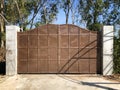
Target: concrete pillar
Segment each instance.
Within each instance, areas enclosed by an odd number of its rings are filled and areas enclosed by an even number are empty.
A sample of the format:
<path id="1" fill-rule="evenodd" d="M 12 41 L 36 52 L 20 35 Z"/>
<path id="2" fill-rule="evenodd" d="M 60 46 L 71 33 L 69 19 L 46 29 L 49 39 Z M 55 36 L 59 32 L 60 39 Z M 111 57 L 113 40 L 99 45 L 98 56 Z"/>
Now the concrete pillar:
<path id="1" fill-rule="evenodd" d="M 112 75 L 113 71 L 113 45 L 114 31 L 113 26 L 103 26 L 103 75 Z"/>
<path id="2" fill-rule="evenodd" d="M 6 56 L 6 75 L 16 75 L 17 73 L 17 32 L 21 31 L 20 30 L 20 28 L 16 26 L 10 25 L 11 26 L 6 26 L 6 51 L 7 49 Z"/>

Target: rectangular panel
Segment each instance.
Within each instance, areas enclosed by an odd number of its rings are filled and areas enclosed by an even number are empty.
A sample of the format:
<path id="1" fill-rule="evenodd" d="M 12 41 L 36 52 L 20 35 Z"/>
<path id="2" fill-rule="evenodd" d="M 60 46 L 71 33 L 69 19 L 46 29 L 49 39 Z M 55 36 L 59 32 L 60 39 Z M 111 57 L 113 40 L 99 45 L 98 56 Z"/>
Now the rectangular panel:
<path id="1" fill-rule="evenodd" d="M 59 63 L 59 68 L 58 73 L 68 73 L 69 69 L 68 67 L 69 63 L 69 61 L 65 60 L 60 60 Z"/>
<path id="2" fill-rule="evenodd" d="M 18 61 L 18 73 L 27 73 L 28 71 L 27 72 L 28 67 L 28 63 L 27 60 L 25 61 Z"/>
<path id="3" fill-rule="evenodd" d="M 28 61 L 28 73 L 37 73 L 38 71 L 37 67 L 38 67 L 37 63 L 39 62 L 36 61 Z"/>
<path id="4" fill-rule="evenodd" d="M 60 41 L 59 46 L 60 44 L 60 48 L 62 48 L 66 47 L 67 48 L 68 47 L 68 43 L 69 39 L 68 40 L 68 35 L 61 35 L 59 39 Z"/>
<path id="5" fill-rule="evenodd" d="M 78 35 L 70 35 L 70 47 L 78 48 Z"/>
<path id="6" fill-rule="evenodd" d="M 28 36 L 26 35 L 19 35 L 18 38 L 18 48 L 27 48 L 28 46 Z"/>
<path id="7" fill-rule="evenodd" d="M 59 29 L 60 35 L 64 34 L 68 34 L 68 25 L 60 25 L 60 31 Z"/>
<path id="8" fill-rule="evenodd" d="M 58 52 L 57 48 L 49 48 L 48 51 L 49 60 L 57 60 L 58 58 Z"/>
<path id="9" fill-rule="evenodd" d="M 36 35 L 29 35 L 28 38 L 29 39 L 28 43 L 28 47 L 31 48 L 37 48 L 38 46 L 38 36 Z"/>
<path id="10" fill-rule="evenodd" d="M 37 59 L 38 55 L 38 49 L 29 49 L 28 52 L 29 50 L 28 55 L 28 59 Z"/>
<path id="11" fill-rule="evenodd" d="M 94 48 L 90 50 L 90 58 L 97 58 L 97 48 Z"/>
<path id="12" fill-rule="evenodd" d="M 41 60 L 43 61 L 38 61 L 38 72 L 41 73 L 48 73 L 49 72 L 48 67 L 48 60 Z"/>
<path id="13" fill-rule="evenodd" d="M 69 28 L 70 34 L 78 34 L 78 27 L 73 25 L 69 25 Z"/>
<path id="14" fill-rule="evenodd" d="M 28 35 L 37 35 L 38 33 L 38 29 L 36 28 L 34 29 L 32 29 L 28 31 L 27 32 Z"/>
<path id="15" fill-rule="evenodd" d="M 48 38 L 48 43 L 49 47 L 57 47 L 58 45 L 58 39 L 57 35 L 49 35 Z"/>
<path id="16" fill-rule="evenodd" d="M 79 51 L 78 53 L 78 48 L 69 48 L 69 51 L 70 59 L 74 58 L 72 59 L 77 59 L 78 57 Z"/>
<path id="17" fill-rule="evenodd" d="M 79 43 L 80 46 L 78 47 L 83 48 L 90 47 L 90 43 L 89 42 L 90 38 L 89 35 L 80 35 L 80 40 L 79 38 L 80 42 L 79 40 L 80 44 Z"/>
<path id="18" fill-rule="evenodd" d="M 87 73 L 85 74 L 89 73 L 90 68 L 89 65 L 89 59 L 79 59 L 79 72 L 82 73 Z"/>
<path id="19" fill-rule="evenodd" d="M 90 43 L 90 47 L 97 47 L 97 36 L 96 35 L 92 36 L 91 34 L 90 38 L 90 42 L 88 43 Z"/>
<path id="20" fill-rule="evenodd" d="M 89 35 L 91 31 L 89 30 L 84 29 L 80 29 L 80 35 Z"/>
<path id="21" fill-rule="evenodd" d="M 39 47 L 38 45 L 39 48 L 48 47 L 48 35 L 39 35 Z"/>
<path id="22" fill-rule="evenodd" d="M 19 61 L 21 59 L 27 59 L 28 57 L 28 49 L 24 48 L 25 49 L 19 48 L 18 51 L 18 57 Z"/>
<path id="23" fill-rule="evenodd" d="M 96 63 L 96 59 L 91 59 L 90 62 L 90 73 L 97 73 L 97 68 Z"/>
<path id="24" fill-rule="evenodd" d="M 69 73 L 79 73 L 79 65 L 78 67 L 79 63 L 79 59 L 71 59 L 70 63 L 69 61 L 69 67 L 68 65 L 69 69 Z"/>
<path id="25" fill-rule="evenodd" d="M 97 36 L 98 35 L 98 31 L 90 31 L 90 35 L 96 35 Z"/>
<path id="26" fill-rule="evenodd" d="M 41 48 L 40 50 L 39 48 L 38 55 L 38 60 L 48 60 L 48 48 Z"/>
<path id="27" fill-rule="evenodd" d="M 61 48 L 60 51 L 60 60 L 69 60 L 69 49 L 67 48 Z"/>
<path id="28" fill-rule="evenodd" d="M 49 73 L 58 73 L 58 61 L 57 60 L 53 60 L 51 61 L 50 59 L 49 63 L 48 67 L 49 65 Z"/>
<path id="29" fill-rule="evenodd" d="M 48 26 L 48 30 L 49 34 L 58 34 L 58 26 L 56 25 L 49 24 Z"/>
<path id="30" fill-rule="evenodd" d="M 81 59 L 79 58 L 84 59 L 82 58 L 86 59 L 89 59 L 90 58 L 89 55 L 91 49 L 89 48 L 80 48 L 78 51 L 78 58 Z"/>
<path id="31" fill-rule="evenodd" d="M 90 41 L 96 41 L 97 39 L 97 35 L 91 35 L 90 33 Z"/>
<path id="32" fill-rule="evenodd" d="M 48 34 L 47 25 L 43 25 L 43 26 L 38 27 L 38 33 L 41 34 Z"/>

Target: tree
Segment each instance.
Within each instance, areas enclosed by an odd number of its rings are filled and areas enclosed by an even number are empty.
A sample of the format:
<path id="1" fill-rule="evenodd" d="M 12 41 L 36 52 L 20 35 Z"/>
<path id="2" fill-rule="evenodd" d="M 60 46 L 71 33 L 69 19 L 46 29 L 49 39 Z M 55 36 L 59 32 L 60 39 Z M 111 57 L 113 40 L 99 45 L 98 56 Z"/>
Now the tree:
<path id="1" fill-rule="evenodd" d="M 109 7 L 105 12 L 103 19 L 104 19 L 103 22 L 103 24 L 112 25 L 120 24 L 120 17 L 119 19 L 120 15 L 120 0 L 111 0 L 107 3 L 109 3 Z"/>
<path id="2" fill-rule="evenodd" d="M 34 19 L 36 16 L 38 12 L 42 6 L 43 4 L 46 0 L 1 0 L 0 3 L 0 47 L 4 47 L 5 45 L 5 24 L 11 24 L 18 25 L 21 29 L 25 30 L 27 26 L 27 25 L 31 24 L 31 28 L 32 26 L 32 22 L 33 24 Z M 29 20 L 28 18 L 33 12 L 33 16 L 32 19 Z"/>
<path id="3" fill-rule="evenodd" d="M 0 47 L 4 47 L 4 32 L 5 34 L 4 25 L 4 18 L 3 20 L 4 14 L 4 0 L 1 0 L 0 3 Z"/>
<path id="4" fill-rule="evenodd" d="M 118 36 L 115 36 L 114 39 L 114 73 L 119 74 L 120 74 L 120 29 L 119 32 Z"/>
<path id="5" fill-rule="evenodd" d="M 71 6 L 70 4 L 71 8 L 70 7 L 71 14 L 72 24 L 74 24 L 78 22 L 79 21 L 78 8 L 78 1 L 76 0 L 71 0 L 71 4 L 70 2 Z"/>
<path id="6" fill-rule="evenodd" d="M 60 8 L 62 8 L 65 14 L 66 20 L 66 24 L 68 24 L 69 17 L 71 6 L 71 0 L 60 0 Z"/>
<path id="7" fill-rule="evenodd" d="M 37 0 L 5 0 L 5 13 L 4 11 L 5 15 L 5 16 L 9 23 L 16 25 L 17 25 L 21 26 L 19 27 L 22 28 L 26 27 L 27 23 L 28 25 L 28 20 L 27 20 L 29 15 L 31 14 L 33 9 L 34 9 L 36 2 L 35 1 Z"/>
<path id="8" fill-rule="evenodd" d="M 116 23 L 116 20 L 117 22 L 119 18 L 118 18 L 120 15 L 120 10 L 118 10 L 118 6 L 119 6 L 118 2 L 116 2 L 116 0 L 79 0 L 79 13 L 81 16 L 83 21 L 87 22 L 86 23 L 87 28 L 93 30 L 100 30 L 101 26 L 101 25 L 105 24 L 108 25 L 112 25 Z M 120 0 L 117 0 L 118 1 Z"/>
<path id="9" fill-rule="evenodd" d="M 99 30 L 100 26 L 101 23 L 99 17 L 100 19 L 101 14 L 103 13 L 104 7 L 105 5 L 103 0 L 79 0 L 79 9 L 78 7 L 79 11 L 80 16 L 81 14 L 82 19 L 86 24 L 87 28 L 93 30 Z M 93 27 L 94 27 L 94 26 L 98 28 L 97 29 L 95 28 L 91 28 Z"/>
<path id="10" fill-rule="evenodd" d="M 55 19 L 58 19 L 56 17 L 58 12 L 58 8 L 57 4 L 58 6 L 58 1 L 54 0 L 47 0 L 44 4 L 40 11 L 39 12 L 38 23 L 37 21 L 36 26 L 46 24 L 52 23 Z"/>
<path id="11" fill-rule="evenodd" d="M 28 24 L 30 24 L 30 30 L 32 28 L 34 24 L 34 20 L 38 14 L 42 9 L 42 8 L 46 1 L 47 3 L 47 0 L 46 0 L 34 0 L 35 2 L 33 6 L 32 14 L 32 18 L 29 20 Z M 37 23 L 38 25 L 38 22 Z"/>

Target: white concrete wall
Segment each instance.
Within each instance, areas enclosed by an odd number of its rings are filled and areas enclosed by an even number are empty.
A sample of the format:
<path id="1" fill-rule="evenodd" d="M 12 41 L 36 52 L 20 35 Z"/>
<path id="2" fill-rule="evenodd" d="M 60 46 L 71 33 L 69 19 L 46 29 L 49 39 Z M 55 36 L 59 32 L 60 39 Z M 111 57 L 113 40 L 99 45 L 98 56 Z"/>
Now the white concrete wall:
<path id="1" fill-rule="evenodd" d="M 113 71 L 113 42 L 114 34 L 114 30 L 113 26 L 104 26 L 103 29 L 103 75 L 112 75 Z"/>
<path id="2" fill-rule="evenodd" d="M 13 75 L 17 74 L 17 32 L 21 31 L 20 30 L 20 28 L 16 26 L 10 25 L 11 26 L 6 26 L 6 51 L 7 49 L 6 56 L 6 75 Z"/>

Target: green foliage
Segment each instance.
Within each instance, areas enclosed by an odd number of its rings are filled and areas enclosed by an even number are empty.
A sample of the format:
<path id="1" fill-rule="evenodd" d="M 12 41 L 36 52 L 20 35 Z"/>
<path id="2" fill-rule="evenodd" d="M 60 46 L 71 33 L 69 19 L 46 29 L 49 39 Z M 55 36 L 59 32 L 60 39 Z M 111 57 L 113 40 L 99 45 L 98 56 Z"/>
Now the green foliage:
<path id="1" fill-rule="evenodd" d="M 57 4 L 56 3 L 58 2 L 53 2 L 50 1 L 46 2 L 46 3 L 42 8 L 41 12 L 40 10 L 41 14 L 41 21 L 44 25 L 44 22 L 46 24 L 50 23 L 55 19 L 58 12 Z"/>
<path id="2" fill-rule="evenodd" d="M 4 11 L 4 15 L 6 19 L 7 19 L 10 24 L 18 25 L 23 28 L 26 27 L 27 23 L 28 25 L 28 20 L 27 20 L 29 15 L 31 14 L 34 7 L 34 5 L 36 0 L 5 0 L 4 3 L 5 10 Z"/>
<path id="3" fill-rule="evenodd" d="M 82 18 L 82 21 L 83 19 L 86 23 L 86 27 L 87 25 L 88 29 L 92 29 L 93 30 L 96 26 L 100 26 L 100 20 L 99 22 L 100 18 L 99 20 L 101 14 L 103 13 L 105 5 L 103 0 L 79 0 L 79 12 Z M 100 28 L 98 27 L 97 27 L 98 29 Z"/>
<path id="4" fill-rule="evenodd" d="M 78 10 L 80 15 L 81 15 L 81 18 L 85 23 L 88 29 L 93 29 L 91 30 L 95 29 L 96 26 L 98 26 L 96 30 L 97 30 L 101 29 L 98 27 L 102 24 L 107 25 L 112 25 L 119 24 L 120 22 L 120 17 L 119 19 L 120 15 L 120 1 L 118 0 L 79 0 L 79 6 Z"/>
<path id="5" fill-rule="evenodd" d="M 119 36 L 118 37 L 114 37 L 114 73 L 116 74 L 120 74 L 120 30 L 119 32 Z"/>
<path id="6" fill-rule="evenodd" d="M 38 21 L 35 25 L 35 27 L 41 26 L 46 24 L 45 23 L 39 22 Z"/>
<path id="7" fill-rule="evenodd" d="M 88 28 L 93 31 L 97 31 L 101 30 L 102 26 L 102 24 L 98 23 L 94 23 L 90 25 L 89 24 Z"/>
<path id="8" fill-rule="evenodd" d="M 58 1 L 54 0 L 48 0 L 44 3 L 43 8 L 42 6 L 40 12 L 39 10 L 39 15 L 38 20 L 35 25 L 36 27 L 40 25 L 48 24 L 52 23 L 55 19 L 58 19 L 56 18 L 58 11 Z"/>

